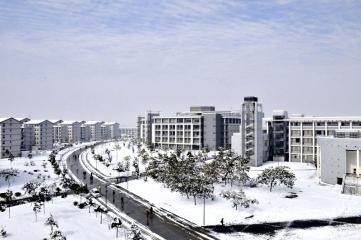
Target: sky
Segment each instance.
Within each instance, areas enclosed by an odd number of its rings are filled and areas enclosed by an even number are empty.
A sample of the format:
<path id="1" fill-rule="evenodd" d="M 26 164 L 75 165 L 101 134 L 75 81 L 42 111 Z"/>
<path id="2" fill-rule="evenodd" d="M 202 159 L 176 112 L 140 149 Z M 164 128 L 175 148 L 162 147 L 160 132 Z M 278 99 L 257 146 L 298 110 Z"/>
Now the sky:
<path id="1" fill-rule="evenodd" d="M 258 96 L 267 116 L 275 109 L 283 109 L 293 113 L 322 116 L 361 115 L 361 0 L 305 0 L 301 1 L 285 0 L 197 0 L 136 0 L 96 0 L 92 1 L 78 0 L 0 0 L 0 116 L 30 117 L 36 119 L 64 119 L 117 121 L 124 126 L 136 126 L 136 117 L 149 110 L 158 111 L 168 115 L 181 111 L 187 111 L 191 105 L 214 105 L 219 110 L 239 110 L 245 96 Z"/>

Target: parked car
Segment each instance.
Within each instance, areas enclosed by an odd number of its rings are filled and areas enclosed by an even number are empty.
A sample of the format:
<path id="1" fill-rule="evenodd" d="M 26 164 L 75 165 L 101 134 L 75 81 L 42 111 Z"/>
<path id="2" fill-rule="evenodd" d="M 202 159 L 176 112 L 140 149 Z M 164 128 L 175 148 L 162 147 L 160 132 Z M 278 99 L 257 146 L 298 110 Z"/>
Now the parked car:
<path id="1" fill-rule="evenodd" d="M 101 193 L 100 192 L 97 188 L 94 188 L 90 190 L 90 195 L 95 198 L 101 197 Z"/>

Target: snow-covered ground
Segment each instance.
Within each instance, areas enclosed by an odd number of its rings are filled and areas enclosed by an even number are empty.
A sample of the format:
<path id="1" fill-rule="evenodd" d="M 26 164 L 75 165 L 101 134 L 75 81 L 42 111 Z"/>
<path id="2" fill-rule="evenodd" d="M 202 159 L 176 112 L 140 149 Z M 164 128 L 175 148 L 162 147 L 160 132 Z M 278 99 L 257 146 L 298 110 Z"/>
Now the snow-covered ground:
<path id="1" fill-rule="evenodd" d="M 145 166 L 141 163 L 140 159 L 136 150 L 137 146 L 128 146 L 129 142 L 118 141 L 120 142 L 112 142 L 96 146 L 94 150 L 95 155 L 101 155 L 106 161 L 102 162 L 95 160 L 93 154 L 91 154 L 91 148 L 84 152 L 84 153 L 91 166 L 104 175 L 111 177 L 119 176 L 123 176 L 130 175 L 132 171 L 135 171 L 135 168 L 133 166 L 133 161 L 137 158 L 139 158 L 139 162 L 140 170 L 144 171 Z M 119 162 L 125 164 L 125 158 L 129 156 L 129 164 L 130 168 L 128 172 L 124 172 L 120 173 L 115 170 Z M 111 162 L 108 161 L 109 157 L 105 150 L 109 150 L 110 152 Z M 109 163 L 108 168 L 104 163 Z"/>
<path id="2" fill-rule="evenodd" d="M 108 215 L 103 216 L 103 224 L 100 224 L 100 214 L 96 215 L 93 211 L 88 212 L 88 208 L 80 209 L 73 205 L 73 201 L 79 201 L 79 197 L 69 196 L 66 198 L 55 198 L 53 203 L 50 202 L 46 204 L 46 213 L 44 214 L 42 210 L 38 215 L 37 223 L 35 220 L 35 216 L 30 203 L 13 207 L 11 209 L 11 219 L 8 218 L 8 211 L 0 213 L 0 227 L 3 226 L 9 235 L 6 239 L 13 240 L 36 239 L 43 239 L 49 237 L 50 227 L 43 225 L 51 213 L 57 222 L 60 229 L 68 240 L 79 240 L 84 239 L 88 240 L 111 239 L 127 239 L 125 236 L 127 230 L 123 228 L 119 228 L 119 237 L 116 238 L 116 229 L 109 229 L 109 224 L 112 218 Z"/>
<path id="3" fill-rule="evenodd" d="M 259 174 L 264 168 L 280 164 L 289 166 L 296 175 L 297 179 L 293 189 L 277 186 L 271 193 L 266 186 L 259 186 L 256 188 L 245 188 L 243 189 L 248 197 L 257 199 L 260 204 L 254 205 L 247 209 L 240 208 L 236 211 L 229 202 L 218 195 L 222 190 L 235 189 L 240 188 L 236 186 L 231 187 L 229 184 L 226 186 L 219 184 L 215 186 L 215 200 L 206 200 L 206 225 L 211 225 L 218 224 L 223 217 L 226 224 L 232 224 L 243 223 L 247 224 L 256 223 L 282 221 L 288 221 L 300 219 L 315 219 L 332 218 L 342 216 L 353 216 L 361 213 L 361 197 L 341 194 L 340 186 L 332 186 L 319 184 L 316 175 L 316 171 L 312 165 L 297 163 L 268 163 L 263 166 L 258 168 L 251 168 L 250 175 L 255 176 Z M 198 204 L 195 206 L 192 198 L 188 199 L 176 192 L 172 192 L 159 183 L 149 178 L 147 182 L 141 179 L 128 182 L 129 186 L 129 190 L 146 199 L 157 206 L 162 207 L 199 225 L 203 225 L 203 200 L 198 199 Z M 299 197 L 292 199 L 284 197 L 291 192 L 295 192 Z M 121 183 L 122 187 L 126 187 L 126 183 Z"/>
<path id="4" fill-rule="evenodd" d="M 91 151 L 89 148 L 85 153 L 90 165 L 95 169 L 102 174 L 106 176 L 112 177 L 119 176 L 127 176 L 136 170 L 135 169 L 132 162 L 136 161 L 139 165 L 139 169 L 140 173 L 144 172 L 149 162 L 143 162 L 141 157 L 139 155 L 138 147 L 130 142 L 128 141 L 118 141 L 116 142 L 111 142 L 99 145 L 95 147 L 94 151 L 95 155 L 99 154 L 106 160 L 103 162 L 96 161 L 91 153 Z M 118 163 L 125 165 L 125 158 L 127 157 L 131 158 L 129 159 L 130 167 L 129 172 L 124 172 L 120 173 L 113 169 L 117 168 Z M 161 150 L 157 150 L 153 152 L 150 152 L 145 145 L 141 145 L 141 150 L 145 150 L 149 157 L 157 157 L 159 153 L 163 154 L 173 152 L 175 152 L 171 150 L 167 151 Z M 213 157 L 216 152 L 212 151 L 205 155 L 209 158 Z M 111 162 L 108 162 L 109 157 L 106 153 L 106 149 L 110 151 Z M 199 154 L 201 151 L 192 151 L 193 154 Z M 108 167 L 104 164 L 107 162 L 110 163 Z M 182 154 L 186 154 L 188 152 L 183 152 Z"/>
<path id="5" fill-rule="evenodd" d="M 48 162 L 48 157 L 51 151 L 45 151 L 38 154 L 39 155 L 35 155 L 30 159 L 26 157 L 16 157 L 11 164 L 7 159 L 0 159 L 0 169 L 7 169 L 12 168 L 18 170 L 19 174 L 15 177 L 10 179 L 10 190 L 14 192 L 23 192 L 22 188 L 24 184 L 30 181 L 35 180 L 41 180 L 51 181 L 53 182 L 60 178 L 54 172 L 50 162 Z M 0 192 L 5 192 L 8 188 L 8 182 L 4 178 L 0 178 Z"/>
<path id="6" fill-rule="evenodd" d="M 343 225 L 339 226 L 318 227 L 306 229 L 290 229 L 282 230 L 278 232 L 273 236 L 265 235 L 258 235 L 242 233 L 224 234 L 216 234 L 216 238 L 217 237 L 222 240 L 286 240 L 290 239 L 295 240 L 302 240 L 306 239 L 319 240 L 333 240 L 337 239 L 358 240 L 360 239 L 361 225 Z"/>

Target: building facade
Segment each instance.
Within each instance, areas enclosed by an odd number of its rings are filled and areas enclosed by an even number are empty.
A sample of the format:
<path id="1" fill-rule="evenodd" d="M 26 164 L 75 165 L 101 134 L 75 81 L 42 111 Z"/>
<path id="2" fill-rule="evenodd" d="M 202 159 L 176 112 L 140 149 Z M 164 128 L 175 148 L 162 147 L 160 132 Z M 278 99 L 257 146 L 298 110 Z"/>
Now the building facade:
<path id="1" fill-rule="evenodd" d="M 322 182 L 330 184 L 342 184 L 346 176 L 347 175 L 356 177 L 355 180 L 360 177 L 361 173 L 361 130 L 336 130 L 335 135 L 333 136 L 317 136 L 318 158 L 318 173 Z M 359 187 L 361 187 L 361 182 L 359 182 Z"/>
<path id="2" fill-rule="evenodd" d="M 214 106 L 197 106 L 190 108 L 190 112 L 177 113 L 176 115 L 171 117 L 157 116 L 152 116 L 151 133 L 152 138 L 151 141 L 156 147 L 164 149 L 174 149 L 197 150 L 203 149 L 216 150 L 221 147 L 226 148 L 230 148 L 231 138 L 234 132 L 238 132 L 241 119 L 240 113 L 223 111 L 215 111 Z M 145 128 L 141 128 L 142 131 Z"/>
<path id="3" fill-rule="evenodd" d="M 102 126 L 102 138 L 103 140 L 116 139 L 120 137 L 119 124 L 115 122 L 105 122 Z"/>
<path id="4" fill-rule="evenodd" d="M 89 136 L 89 141 L 98 141 L 102 140 L 101 129 L 101 127 L 104 122 L 100 121 L 87 121 L 83 124 L 85 127 L 89 127 Z M 83 129 L 86 131 L 87 131 L 88 131 L 88 129 Z M 85 134 L 86 136 L 86 132 L 84 132 L 84 136 Z"/>
<path id="5" fill-rule="evenodd" d="M 288 117 L 288 112 L 281 110 L 273 111 L 272 118 L 268 118 L 264 119 L 267 128 L 266 130 L 268 138 L 268 160 L 273 161 L 288 161 L 289 153 L 289 148 L 288 143 L 289 135 L 288 137 L 289 132 L 288 130 L 289 126 Z"/>
<path id="6" fill-rule="evenodd" d="M 53 126 L 55 125 L 51 122 L 47 120 L 31 120 L 29 121 L 24 123 L 24 149 L 25 151 L 36 150 L 50 150 L 53 148 L 54 140 L 54 131 Z"/>
<path id="7" fill-rule="evenodd" d="M 138 129 L 137 127 L 133 127 L 132 129 L 132 127 L 126 128 L 123 127 L 119 129 L 120 133 L 121 138 L 122 137 L 126 137 L 130 138 L 137 139 L 138 135 Z"/>
<path id="8" fill-rule="evenodd" d="M 6 158 L 12 155 L 15 157 L 21 156 L 21 145 L 22 139 L 21 134 L 22 130 L 21 129 L 22 125 L 21 121 L 18 120 L 14 118 L 0 118 L 0 158 Z"/>
<path id="9" fill-rule="evenodd" d="M 317 136 L 334 136 L 337 130 L 361 129 L 361 117 L 306 117 L 302 115 L 298 116 L 291 116 L 282 120 L 281 118 L 276 121 L 280 123 L 283 121 L 285 123 L 281 126 L 288 126 L 287 128 L 283 127 L 279 129 L 279 134 L 283 136 L 287 134 L 287 144 L 283 145 L 284 146 L 288 145 L 288 153 L 285 151 L 284 159 L 289 161 L 296 162 L 300 162 L 317 163 Z M 275 119 L 267 119 L 266 124 L 270 133 L 272 130 L 269 126 L 275 126 Z M 270 148 L 279 149 L 274 142 L 270 142 Z"/>
<path id="10" fill-rule="evenodd" d="M 242 118 L 241 122 L 240 131 L 238 134 L 234 134 L 232 138 L 232 150 L 243 157 L 249 160 L 251 166 L 258 166 L 262 165 L 265 160 L 265 154 L 264 143 L 265 145 L 264 134 L 262 124 L 262 120 L 264 116 L 262 104 L 258 103 L 258 97 L 245 97 L 242 106 Z"/>
<path id="11" fill-rule="evenodd" d="M 74 121 L 62 121 L 61 123 L 56 126 L 60 126 L 61 129 L 60 134 L 61 132 L 60 142 L 63 143 L 73 143 L 80 142 L 81 138 L 81 124 L 84 122 Z"/>
<path id="12" fill-rule="evenodd" d="M 150 145 L 152 142 L 152 126 L 153 118 L 158 116 L 160 115 L 159 112 L 154 112 L 148 111 L 145 116 L 138 116 L 137 122 L 137 126 L 138 140 L 139 141 L 148 145 Z"/>

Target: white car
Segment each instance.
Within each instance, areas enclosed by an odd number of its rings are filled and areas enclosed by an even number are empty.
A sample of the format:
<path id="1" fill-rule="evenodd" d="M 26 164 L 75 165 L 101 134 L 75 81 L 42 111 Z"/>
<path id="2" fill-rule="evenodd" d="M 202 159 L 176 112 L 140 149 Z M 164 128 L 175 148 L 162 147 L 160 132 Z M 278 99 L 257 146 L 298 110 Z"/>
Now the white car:
<path id="1" fill-rule="evenodd" d="M 94 188 L 90 190 L 90 195 L 95 198 L 101 197 L 101 193 L 100 192 L 97 188 Z"/>

